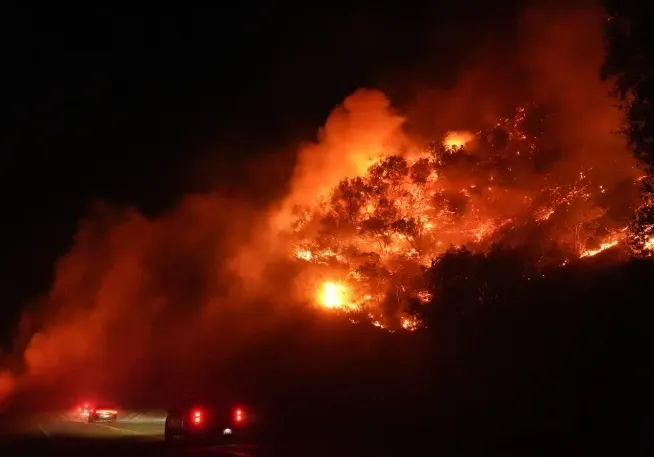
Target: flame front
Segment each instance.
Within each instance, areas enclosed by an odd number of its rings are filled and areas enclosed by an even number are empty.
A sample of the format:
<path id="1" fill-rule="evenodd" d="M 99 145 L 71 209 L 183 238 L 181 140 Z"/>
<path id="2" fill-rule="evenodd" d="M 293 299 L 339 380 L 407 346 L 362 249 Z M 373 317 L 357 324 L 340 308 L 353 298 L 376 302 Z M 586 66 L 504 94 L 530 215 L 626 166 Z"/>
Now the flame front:
<path id="1" fill-rule="evenodd" d="M 627 220 L 610 217 L 605 203 L 607 186 L 591 167 L 565 173 L 525 173 L 535 162 L 547 159 L 547 147 L 542 140 L 544 128 L 529 129 L 528 122 L 541 127 L 546 118 L 539 106 L 518 107 L 514 115 L 476 133 L 448 132 L 440 143 L 425 146 L 420 153 L 389 155 L 374 163 L 363 175 L 342 181 L 330 193 L 311 204 L 296 208 L 296 218 L 290 235 L 295 260 L 309 264 L 319 276 L 334 278 L 320 283 L 315 299 L 325 308 L 357 313 L 367 317 L 375 326 L 411 330 L 422 325 L 409 310 L 430 301 L 432 297 L 424 281 L 424 272 L 431 262 L 451 246 L 463 246 L 482 253 L 497 241 L 507 244 L 541 243 L 556 246 L 566 259 L 549 259 L 560 264 L 572 258 L 591 257 L 621 244 L 628 235 Z M 651 249 L 654 241 L 643 239 L 643 249 Z"/>

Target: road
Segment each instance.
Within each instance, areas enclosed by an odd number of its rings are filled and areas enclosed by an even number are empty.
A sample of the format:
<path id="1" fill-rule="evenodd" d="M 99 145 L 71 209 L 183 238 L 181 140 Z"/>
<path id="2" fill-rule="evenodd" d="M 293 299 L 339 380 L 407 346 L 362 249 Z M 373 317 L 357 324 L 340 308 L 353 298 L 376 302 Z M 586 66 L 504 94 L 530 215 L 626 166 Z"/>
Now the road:
<path id="1" fill-rule="evenodd" d="M 266 457 L 393 457 L 433 455 L 444 457 L 468 455 L 500 455 L 504 456 L 553 455 L 560 457 L 567 454 L 555 446 L 548 445 L 548 440 L 538 443 L 528 451 L 529 446 L 519 451 L 497 452 L 483 443 L 475 443 L 482 446 L 474 452 L 442 448 L 437 451 L 429 441 L 416 442 L 416 436 L 402 434 L 397 441 L 385 442 L 372 438 L 365 443 L 354 443 L 350 440 L 338 441 L 331 439 L 323 439 L 319 442 L 297 436 L 290 441 L 262 444 L 243 443 L 227 445 L 195 443 L 173 444 L 165 442 L 163 438 L 163 416 L 155 414 L 124 414 L 117 423 L 105 424 L 92 424 L 71 414 L 49 413 L 29 416 L 21 419 L 14 417 L 0 417 L 0 456 L 5 457 L 52 455 L 71 457 L 150 457 L 199 456 Z M 575 452 L 568 455 L 584 455 L 589 452 Z"/>
<path id="2" fill-rule="evenodd" d="M 91 424 L 73 414 L 61 413 L 33 414 L 22 418 L 5 416 L 0 418 L 0 456 L 7 457 L 50 455 L 94 457 L 110 456 L 114 457 L 183 456 L 280 457 L 394 457 L 423 454 L 415 449 L 410 449 L 412 439 L 398 448 L 392 449 L 387 446 L 356 446 L 350 442 L 345 443 L 332 440 L 320 442 L 308 441 L 298 437 L 289 442 L 270 443 L 265 445 L 244 443 L 226 445 L 197 443 L 171 444 L 163 440 L 163 414 L 123 414 L 116 423 L 105 424 L 99 423 Z"/>
<path id="3" fill-rule="evenodd" d="M 264 444 L 242 443 L 226 445 L 206 443 L 167 443 L 163 438 L 164 413 L 124 413 L 117 423 L 106 424 L 98 423 L 91 424 L 73 414 L 59 413 L 35 414 L 19 417 L 5 415 L 0 417 L 0 457 L 59 455 L 69 457 L 92 457 L 205 456 L 261 457 L 391 457 L 414 456 L 437 454 L 442 457 L 465 455 L 501 455 L 505 456 L 548 455 L 569 455 L 563 449 L 575 449 L 576 446 L 559 446 L 556 439 L 536 439 L 532 444 L 516 442 L 517 447 L 512 446 L 497 450 L 486 441 L 466 440 L 463 447 L 455 451 L 453 447 L 438 445 L 438 439 L 431 434 L 426 435 L 427 440 L 419 440 L 421 434 L 398 434 L 397 439 L 385 440 L 379 435 L 368 435 L 355 445 L 350 438 L 341 440 L 294 437 Z M 572 455 L 584 455 L 591 452 L 580 452 L 576 450 Z"/>
<path id="4" fill-rule="evenodd" d="M 128 417 L 111 424 L 96 423 L 92 424 L 71 414 L 57 413 L 35 415 L 11 421 L 4 420 L 0 425 L 0 455 L 14 456 L 61 455 L 75 456 L 91 454 L 98 457 L 109 455 L 117 457 L 144 456 L 208 455 L 246 457 L 263 457 L 271 454 L 264 447 L 245 444 L 219 445 L 213 444 L 171 445 L 163 440 L 163 417 Z"/>

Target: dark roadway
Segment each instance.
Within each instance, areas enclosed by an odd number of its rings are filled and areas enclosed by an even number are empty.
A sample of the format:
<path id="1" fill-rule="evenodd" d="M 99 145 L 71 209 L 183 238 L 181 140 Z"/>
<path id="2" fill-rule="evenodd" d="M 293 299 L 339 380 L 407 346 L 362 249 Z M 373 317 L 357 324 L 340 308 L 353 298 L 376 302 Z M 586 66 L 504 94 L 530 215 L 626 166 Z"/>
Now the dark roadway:
<path id="1" fill-rule="evenodd" d="M 360 436 L 356 444 L 350 440 L 313 439 L 301 436 L 297 436 L 290 440 L 275 440 L 257 444 L 247 442 L 230 444 L 202 443 L 167 443 L 163 438 L 164 417 L 162 412 L 139 413 L 124 413 L 117 423 L 105 424 L 101 423 L 91 424 L 73 414 L 61 413 L 35 414 L 23 417 L 0 416 L 0 457 L 54 455 L 72 457 L 94 457 L 201 456 L 205 455 L 247 457 L 394 457 L 432 455 L 443 457 L 453 457 L 462 455 L 543 456 L 583 455 L 588 453 L 579 448 L 556 445 L 556 440 L 545 439 L 536 441 L 531 445 L 498 449 L 486 440 L 467 439 L 467 445 L 457 449 L 446 446 L 438 446 L 439 439 L 431 433 L 404 434 L 398 431 L 397 439 L 389 440 L 384 433 L 369 435 L 367 439 Z"/>
<path id="2" fill-rule="evenodd" d="M 109 424 L 90 424 L 69 414 L 50 413 L 31 416 L 27 419 L 5 420 L 0 424 L 0 456 L 43 455 L 92 455 L 97 456 L 110 455 L 118 457 L 161 455 L 219 455 L 244 457 L 272 455 L 262 447 L 245 444 L 220 445 L 212 444 L 170 445 L 163 440 L 163 419 L 156 417 L 141 417 L 137 419 L 128 418 Z"/>
<path id="3" fill-rule="evenodd" d="M 520 449 L 497 449 L 484 440 L 471 443 L 475 451 L 459 449 L 433 447 L 437 439 L 434 435 L 425 436 L 426 440 L 416 440 L 416 436 L 407 435 L 401 436 L 390 445 L 381 436 L 361 442 L 304 439 L 300 436 L 290 441 L 262 444 L 245 443 L 225 444 L 199 443 L 167 443 L 163 438 L 163 418 L 152 415 L 133 415 L 111 424 L 90 424 L 69 414 L 50 413 L 33 415 L 26 419 L 0 417 L 0 457 L 29 456 L 103 457 L 194 456 L 279 457 L 393 457 L 432 455 L 451 457 L 467 455 L 499 455 L 509 457 L 584 455 L 592 454 L 586 448 L 558 448 L 545 440 L 535 445 Z"/>
<path id="4" fill-rule="evenodd" d="M 52 455 L 94 457 L 111 456 L 116 457 L 149 456 L 207 455 L 247 457 L 302 457 L 391 456 L 416 455 L 415 451 L 402 446 L 398 449 L 376 446 L 362 448 L 351 443 L 321 442 L 304 442 L 300 439 L 287 443 L 259 445 L 245 443 L 233 444 L 190 443 L 188 444 L 166 443 L 163 438 L 163 417 L 150 414 L 140 415 L 132 414 L 111 424 L 90 424 L 72 414 L 51 413 L 28 416 L 28 418 L 2 417 L 0 423 L 0 457 Z"/>

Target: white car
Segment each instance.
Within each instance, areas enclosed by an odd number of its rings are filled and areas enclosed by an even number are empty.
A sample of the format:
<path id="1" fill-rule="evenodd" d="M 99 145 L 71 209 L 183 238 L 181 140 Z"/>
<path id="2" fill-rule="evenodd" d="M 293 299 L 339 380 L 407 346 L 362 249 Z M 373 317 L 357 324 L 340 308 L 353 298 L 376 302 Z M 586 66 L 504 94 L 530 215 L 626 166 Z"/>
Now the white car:
<path id="1" fill-rule="evenodd" d="M 89 410 L 88 419 L 88 423 L 102 422 L 106 422 L 113 423 L 117 421 L 118 412 L 116 408 L 112 406 L 108 405 L 98 405 Z"/>

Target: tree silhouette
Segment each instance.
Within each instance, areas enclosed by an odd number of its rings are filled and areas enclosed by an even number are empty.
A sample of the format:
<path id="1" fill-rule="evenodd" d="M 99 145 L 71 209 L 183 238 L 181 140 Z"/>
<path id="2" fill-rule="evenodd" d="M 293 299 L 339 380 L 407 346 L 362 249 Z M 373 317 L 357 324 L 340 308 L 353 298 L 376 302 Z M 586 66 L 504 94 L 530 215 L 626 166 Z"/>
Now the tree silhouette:
<path id="1" fill-rule="evenodd" d="M 629 240 L 634 253 L 638 255 L 647 253 L 643 250 L 645 239 L 643 234 L 649 233 L 654 225 L 654 180 L 654 110 L 652 104 L 654 100 L 654 57 L 651 45 L 654 41 L 654 33 L 651 24 L 654 17 L 650 8 L 645 2 L 629 1 L 603 0 L 604 5 L 610 16 L 605 26 L 606 56 L 601 71 L 602 79 L 614 78 L 615 82 L 615 92 L 625 109 L 625 115 L 622 132 L 628 139 L 632 152 L 639 161 L 646 174 L 642 182 L 644 204 L 637 212 L 630 225 L 630 235 Z"/>
<path id="2" fill-rule="evenodd" d="M 425 314 L 428 325 L 437 327 L 445 321 L 455 322 L 483 315 L 487 312 L 496 312 L 501 307 L 508 306 L 518 301 L 527 286 L 531 287 L 532 283 L 542 277 L 542 272 L 540 258 L 542 254 L 538 249 L 526 246 L 521 246 L 512 248 L 496 244 L 486 253 L 476 253 L 464 247 L 458 248 L 452 247 L 433 262 L 426 274 L 429 290 L 433 298 Z"/>
<path id="3" fill-rule="evenodd" d="M 652 14 L 643 2 L 621 2 L 605 0 L 604 4 L 611 17 L 605 27 L 605 36 L 607 53 L 601 71 L 602 79 L 615 78 L 615 93 L 625 105 L 627 110 L 623 132 L 628 138 L 635 154 L 651 175 L 654 165 L 654 144 L 652 140 L 654 133 L 654 118 L 652 118 L 652 102 L 654 98 L 654 88 L 653 57 L 651 48 L 648 43 L 653 42 L 654 38 L 651 28 Z"/>

